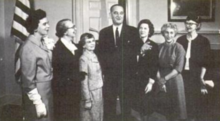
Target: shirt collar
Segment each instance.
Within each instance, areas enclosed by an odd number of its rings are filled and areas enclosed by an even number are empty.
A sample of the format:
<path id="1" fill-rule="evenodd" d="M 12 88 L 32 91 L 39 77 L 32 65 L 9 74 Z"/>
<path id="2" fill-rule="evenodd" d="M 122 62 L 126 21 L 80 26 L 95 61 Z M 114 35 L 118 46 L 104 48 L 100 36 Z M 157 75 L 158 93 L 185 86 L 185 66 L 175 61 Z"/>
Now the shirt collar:
<path id="1" fill-rule="evenodd" d="M 39 36 L 31 35 L 30 34 L 29 39 L 30 41 L 44 50 L 48 51 L 47 47 L 44 45 L 42 41 L 43 41 L 43 38 Z"/>
<path id="2" fill-rule="evenodd" d="M 118 28 L 119 34 L 120 36 L 121 32 L 123 24 L 122 24 L 118 26 L 113 25 L 113 32 L 115 33 L 117 26 Z"/>
<path id="3" fill-rule="evenodd" d="M 77 50 L 77 48 L 73 43 L 68 41 L 63 38 L 60 39 L 61 41 L 67 49 L 71 51 L 74 56 L 75 54 L 75 50 Z"/>
<path id="4" fill-rule="evenodd" d="M 83 54 L 90 60 L 93 62 L 98 62 L 97 56 L 94 54 L 96 53 L 94 53 L 84 50 Z"/>
<path id="5" fill-rule="evenodd" d="M 42 38 L 34 35 L 30 35 L 29 38 L 30 41 L 38 46 L 41 46 L 42 44 L 41 39 L 42 41 Z"/>

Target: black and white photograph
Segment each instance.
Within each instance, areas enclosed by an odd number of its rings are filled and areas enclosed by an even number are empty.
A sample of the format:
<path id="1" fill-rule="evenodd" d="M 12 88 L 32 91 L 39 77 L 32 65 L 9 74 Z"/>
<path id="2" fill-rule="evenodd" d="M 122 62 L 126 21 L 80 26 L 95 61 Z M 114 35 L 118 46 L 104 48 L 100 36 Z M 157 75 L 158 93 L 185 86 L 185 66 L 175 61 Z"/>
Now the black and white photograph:
<path id="1" fill-rule="evenodd" d="M 220 13 L 220 0 L 0 0 L 0 121 L 220 121 Z"/>

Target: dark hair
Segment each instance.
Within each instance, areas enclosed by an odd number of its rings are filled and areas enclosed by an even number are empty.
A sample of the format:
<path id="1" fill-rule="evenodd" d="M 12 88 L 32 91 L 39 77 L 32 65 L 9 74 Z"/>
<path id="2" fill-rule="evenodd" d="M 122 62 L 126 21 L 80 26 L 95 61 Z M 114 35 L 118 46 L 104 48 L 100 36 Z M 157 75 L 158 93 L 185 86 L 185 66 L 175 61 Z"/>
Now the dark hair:
<path id="1" fill-rule="evenodd" d="M 118 4 L 115 4 L 110 7 L 110 12 L 112 12 L 114 7 L 118 6 L 123 8 L 124 10 L 124 7 L 123 6 Z"/>
<path id="2" fill-rule="evenodd" d="M 149 19 L 145 19 L 141 20 L 138 24 L 138 30 L 140 28 L 141 24 L 148 24 L 149 28 L 149 33 L 148 37 L 151 37 L 154 33 L 154 27 L 152 23 Z"/>
<path id="3" fill-rule="evenodd" d="M 201 17 L 197 15 L 193 12 L 189 12 L 191 13 L 188 13 L 186 20 L 187 21 L 191 20 L 194 21 L 199 24 L 201 23 Z"/>
<path id="4" fill-rule="evenodd" d="M 67 20 L 68 21 L 72 21 L 69 19 L 63 19 L 59 21 L 56 26 L 56 36 L 60 38 L 61 37 L 63 37 L 65 32 L 69 29 L 66 25 Z"/>
<path id="5" fill-rule="evenodd" d="M 34 32 L 38 27 L 39 21 L 44 18 L 46 17 L 46 12 L 40 9 L 36 10 L 34 10 L 29 13 L 31 13 L 26 20 L 25 26 L 27 30 L 30 34 L 34 34 Z"/>

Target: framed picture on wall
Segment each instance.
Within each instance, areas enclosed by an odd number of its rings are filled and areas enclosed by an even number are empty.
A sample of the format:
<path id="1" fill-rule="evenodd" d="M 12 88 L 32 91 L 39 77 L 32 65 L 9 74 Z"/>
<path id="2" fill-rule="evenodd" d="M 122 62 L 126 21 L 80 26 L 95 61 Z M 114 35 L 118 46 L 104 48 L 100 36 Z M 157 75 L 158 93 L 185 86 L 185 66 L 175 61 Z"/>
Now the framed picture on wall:
<path id="1" fill-rule="evenodd" d="M 173 22 L 183 21 L 185 20 L 188 13 L 193 12 L 200 16 L 201 16 L 202 20 L 205 21 L 214 21 L 215 17 L 215 0 L 168 0 L 168 21 Z"/>

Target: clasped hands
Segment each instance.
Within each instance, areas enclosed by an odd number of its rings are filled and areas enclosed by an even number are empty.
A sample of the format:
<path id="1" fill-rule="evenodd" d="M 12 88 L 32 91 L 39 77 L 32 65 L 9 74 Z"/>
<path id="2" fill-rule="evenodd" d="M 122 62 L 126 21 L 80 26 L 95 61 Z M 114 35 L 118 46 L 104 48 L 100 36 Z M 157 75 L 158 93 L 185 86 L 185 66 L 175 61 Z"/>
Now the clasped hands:
<path id="1" fill-rule="evenodd" d="M 157 80 L 157 84 L 159 85 L 159 91 L 167 92 L 165 82 L 166 84 L 166 82 L 165 78 L 160 78 Z"/>
<path id="2" fill-rule="evenodd" d="M 151 50 L 152 48 L 152 46 L 148 43 L 144 43 L 142 46 L 140 51 L 142 55 L 146 53 L 147 50 Z"/>
<path id="3" fill-rule="evenodd" d="M 201 92 L 203 95 L 208 94 L 208 91 L 205 86 L 206 85 L 204 79 L 202 78 L 200 78 L 201 88 Z"/>

